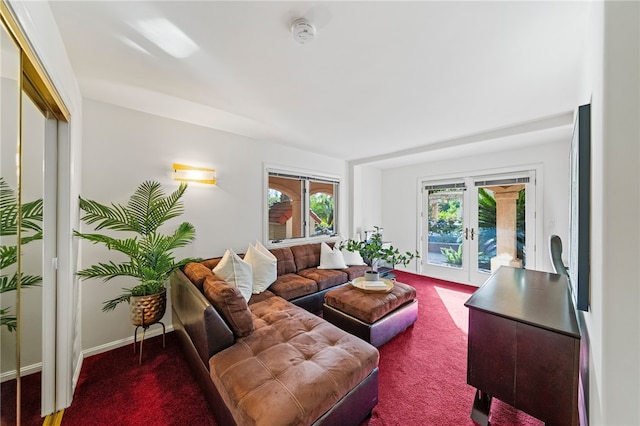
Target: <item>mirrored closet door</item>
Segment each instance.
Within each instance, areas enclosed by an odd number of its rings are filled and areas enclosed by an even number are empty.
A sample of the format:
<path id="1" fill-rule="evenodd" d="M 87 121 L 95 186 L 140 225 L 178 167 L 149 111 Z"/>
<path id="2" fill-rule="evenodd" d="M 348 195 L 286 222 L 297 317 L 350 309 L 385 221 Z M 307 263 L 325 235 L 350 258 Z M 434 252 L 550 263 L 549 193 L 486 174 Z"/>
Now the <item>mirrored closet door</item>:
<path id="1" fill-rule="evenodd" d="M 57 245 L 55 225 L 56 207 L 55 173 L 48 172 L 45 181 L 45 170 L 55 169 L 57 161 L 51 154 L 56 152 L 58 119 L 65 116 L 51 91 L 52 87 L 28 46 L 4 3 L 0 3 L 1 20 L 0 37 L 0 394 L 0 425 L 41 424 L 43 416 L 52 412 L 55 405 L 55 342 L 56 327 L 55 321 L 43 320 L 43 312 L 55 312 L 56 276 L 52 263 Z M 45 165 L 45 147 L 48 153 Z"/>

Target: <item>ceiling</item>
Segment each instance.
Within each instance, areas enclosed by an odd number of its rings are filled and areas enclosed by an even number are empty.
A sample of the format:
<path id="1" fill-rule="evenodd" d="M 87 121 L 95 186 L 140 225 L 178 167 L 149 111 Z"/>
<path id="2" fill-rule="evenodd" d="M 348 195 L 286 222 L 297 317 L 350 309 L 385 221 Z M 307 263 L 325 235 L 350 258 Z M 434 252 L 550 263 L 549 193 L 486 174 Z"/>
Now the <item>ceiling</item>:
<path id="1" fill-rule="evenodd" d="M 374 2 L 164 1 L 51 1 L 51 6 L 84 96 L 117 105 L 352 161 L 387 167 L 428 160 L 569 138 L 573 111 L 579 102 L 580 74 L 589 2 L 453 1 Z M 290 25 L 298 17 L 310 19 L 318 32 L 315 41 L 302 45 L 293 40 Z"/>

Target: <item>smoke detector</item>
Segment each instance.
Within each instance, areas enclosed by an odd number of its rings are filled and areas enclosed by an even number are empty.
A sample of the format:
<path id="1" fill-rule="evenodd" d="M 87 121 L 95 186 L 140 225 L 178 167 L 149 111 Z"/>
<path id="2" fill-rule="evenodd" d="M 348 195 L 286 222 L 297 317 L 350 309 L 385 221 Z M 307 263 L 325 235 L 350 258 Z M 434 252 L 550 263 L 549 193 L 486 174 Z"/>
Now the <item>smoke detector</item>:
<path id="1" fill-rule="evenodd" d="M 291 26 L 291 30 L 293 34 L 294 40 L 301 44 L 309 43 L 315 39 L 316 32 L 315 28 L 311 22 L 304 18 L 299 18 L 294 21 Z"/>

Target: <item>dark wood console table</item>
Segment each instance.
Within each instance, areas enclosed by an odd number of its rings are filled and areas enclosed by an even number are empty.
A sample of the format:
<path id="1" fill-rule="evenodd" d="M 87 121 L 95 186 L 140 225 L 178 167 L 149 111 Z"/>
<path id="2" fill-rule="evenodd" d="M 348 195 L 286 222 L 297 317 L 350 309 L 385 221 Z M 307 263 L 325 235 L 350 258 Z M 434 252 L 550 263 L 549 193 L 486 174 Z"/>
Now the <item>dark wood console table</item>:
<path id="1" fill-rule="evenodd" d="M 494 397 L 543 421 L 548 425 L 578 425 L 578 383 L 580 334 L 566 276 L 502 266 L 464 303 L 469 309 L 468 360 L 467 383 L 477 389 L 471 413 L 472 420 L 483 426 L 489 425 L 491 399 Z"/>

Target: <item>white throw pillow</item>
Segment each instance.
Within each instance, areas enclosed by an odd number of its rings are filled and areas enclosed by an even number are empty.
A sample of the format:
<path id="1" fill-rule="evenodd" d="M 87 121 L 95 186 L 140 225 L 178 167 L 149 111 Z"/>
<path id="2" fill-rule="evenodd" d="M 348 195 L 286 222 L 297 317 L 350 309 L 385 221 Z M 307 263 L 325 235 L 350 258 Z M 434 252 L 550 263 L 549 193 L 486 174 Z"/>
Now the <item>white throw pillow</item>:
<path id="1" fill-rule="evenodd" d="M 357 251 L 352 252 L 347 250 L 348 249 L 344 248 L 341 250 L 344 260 L 345 263 L 350 266 L 361 265 L 366 265 L 360 253 Z"/>
<path id="2" fill-rule="evenodd" d="M 346 265 L 341 251 L 337 247 L 331 248 L 324 242 L 321 243 L 320 258 L 320 264 L 317 269 L 346 269 L 348 265 Z"/>
<path id="3" fill-rule="evenodd" d="M 278 259 L 264 246 L 259 242 L 261 241 L 256 241 L 255 246 L 256 249 L 262 253 L 276 260 Z"/>
<path id="4" fill-rule="evenodd" d="M 251 296 L 253 284 L 252 281 L 252 265 L 242 260 L 232 249 L 228 249 L 224 254 L 217 266 L 213 269 L 213 273 L 225 281 L 232 286 L 237 288 L 248 303 Z"/>
<path id="5" fill-rule="evenodd" d="M 265 248 L 266 252 L 261 251 L 258 245 L 263 246 L 258 242 L 255 247 L 250 244 L 245 254 L 244 261 L 248 263 L 252 266 L 253 277 L 252 290 L 254 294 L 259 294 L 266 290 L 277 278 L 277 260 L 275 256 Z"/>

